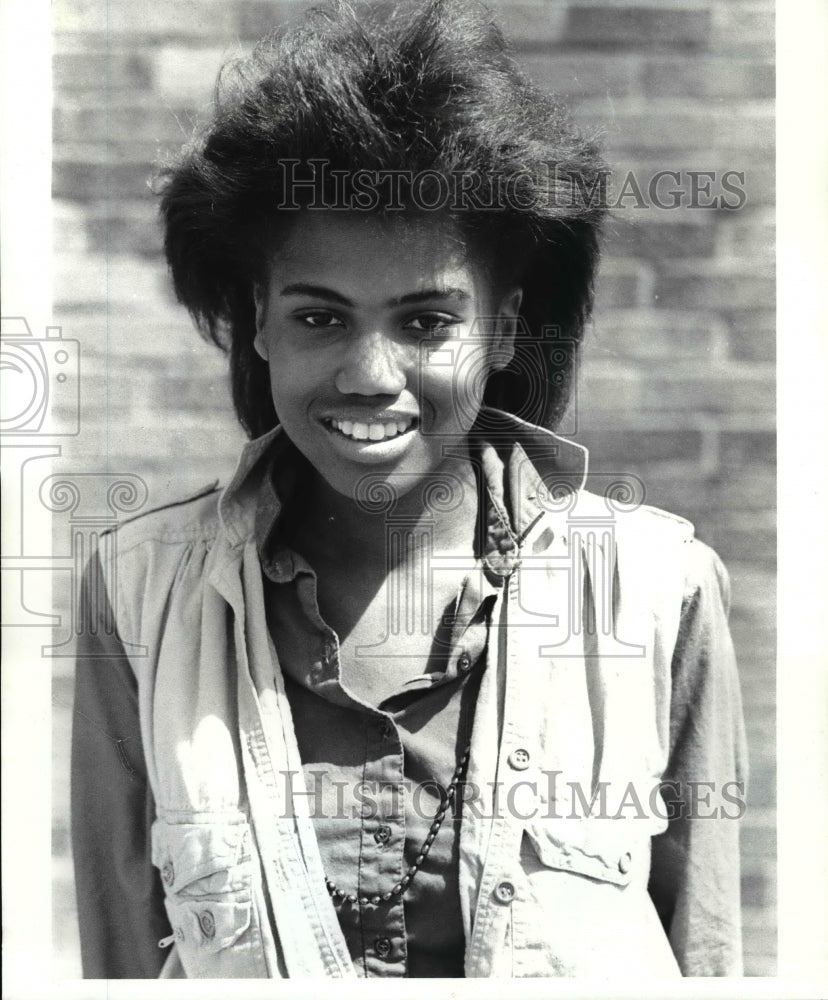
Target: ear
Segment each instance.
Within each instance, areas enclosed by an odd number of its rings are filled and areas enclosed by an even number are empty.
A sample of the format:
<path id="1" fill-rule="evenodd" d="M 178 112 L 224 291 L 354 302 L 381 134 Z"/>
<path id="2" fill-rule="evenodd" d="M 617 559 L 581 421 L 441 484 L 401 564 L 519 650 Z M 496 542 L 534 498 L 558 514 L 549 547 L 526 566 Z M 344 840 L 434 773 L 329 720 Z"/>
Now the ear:
<path id="1" fill-rule="evenodd" d="M 511 361 L 514 356 L 518 317 L 523 294 L 521 287 L 512 290 L 504 296 L 497 311 L 497 319 L 495 327 L 495 341 L 493 347 L 494 358 L 492 366 L 495 371 L 505 368 Z"/>
<path id="2" fill-rule="evenodd" d="M 267 344 L 264 330 L 267 307 L 267 294 L 260 284 L 256 283 L 253 289 L 255 309 L 256 334 L 254 340 L 254 347 L 256 351 L 263 360 L 267 361 L 268 357 Z"/>

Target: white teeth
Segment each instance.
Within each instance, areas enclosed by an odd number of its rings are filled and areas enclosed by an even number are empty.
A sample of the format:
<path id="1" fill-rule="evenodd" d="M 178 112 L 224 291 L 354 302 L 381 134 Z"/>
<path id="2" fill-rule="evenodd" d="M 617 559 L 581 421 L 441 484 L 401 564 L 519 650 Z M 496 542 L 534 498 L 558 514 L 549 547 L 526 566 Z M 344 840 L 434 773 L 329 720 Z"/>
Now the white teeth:
<path id="1" fill-rule="evenodd" d="M 345 435 L 355 440 L 363 440 L 380 441 L 387 438 L 391 438 L 406 432 L 410 429 L 414 418 L 408 420 L 390 421 L 386 423 L 363 423 L 346 420 L 341 421 L 334 419 L 330 420 L 331 425 Z"/>

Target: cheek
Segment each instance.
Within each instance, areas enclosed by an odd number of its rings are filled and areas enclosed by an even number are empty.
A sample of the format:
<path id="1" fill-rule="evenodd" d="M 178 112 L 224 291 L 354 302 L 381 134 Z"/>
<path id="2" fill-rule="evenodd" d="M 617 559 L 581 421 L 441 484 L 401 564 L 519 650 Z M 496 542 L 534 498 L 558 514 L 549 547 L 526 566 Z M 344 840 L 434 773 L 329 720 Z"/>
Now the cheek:
<path id="1" fill-rule="evenodd" d="M 454 364 L 423 369 L 422 390 L 424 399 L 431 404 L 442 421 L 449 421 L 465 429 L 469 428 L 474 421 L 482 404 L 488 372 L 485 353 L 465 346 L 453 353 Z"/>
<path id="2" fill-rule="evenodd" d="M 309 354 L 298 353 L 281 344 L 271 346 L 268 358 L 268 363 L 270 374 L 270 382 L 273 393 L 286 401 L 299 398 L 310 388 L 314 378 L 315 366 L 313 360 Z"/>
<path id="3" fill-rule="evenodd" d="M 273 404 L 280 423 L 287 429 L 291 429 L 294 434 L 298 433 L 301 414 L 307 409 L 303 404 L 304 393 L 296 378 L 286 377 L 286 373 L 271 362 L 270 369 L 270 388 Z"/>
<path id="4" fill-rule="evenodd" d="M 462 435 L 472 426 L 478 409 L 468 400 L 453 376 L 423 381 L 420 405 L 423 421 L 423 429 L 427 437 L 433 434 L 439 437 Z"/>

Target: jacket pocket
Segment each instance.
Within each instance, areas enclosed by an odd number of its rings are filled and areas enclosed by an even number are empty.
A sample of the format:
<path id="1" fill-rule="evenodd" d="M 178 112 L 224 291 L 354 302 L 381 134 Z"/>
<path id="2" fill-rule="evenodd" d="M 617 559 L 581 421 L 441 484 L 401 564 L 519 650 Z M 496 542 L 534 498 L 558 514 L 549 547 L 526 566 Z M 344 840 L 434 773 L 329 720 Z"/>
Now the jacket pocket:
<path id="1" fill-rule="evenodd" d="M 636 821 L 543 819 L 526 823 L 520 853 L 521 877 L 512 907 L 513 963 L 515 976 L 570 976 L 596 978 L 647 978 L 678 975 L 677 965 L 646 889 L 650 864 L 649 836 L 635 826 Z"/>
<path id="2" fill-rule="evenodd" d="M 617 886 L 627 886 L 633 879 L 647 881 L 650 860 L 649 837 L 642 838 L 636 831 L 630 831 L 626 821 L 600 820 L 561 820 L 548 819 L 529 822 L 524 829 L 538 859 L 544 867 L 583 876 L 597 881 L 611 883 Z"/>
<path id="3" fill-rule="evenodd" d="M 175 822 L 167 818 L 156 819 L 152 828 L 152 862 L 159 869 L 166 894 L 165 903 L 175 942 L 184 969 L 189 977 L 267 976 L 261 944 L 261 935 L 253 899 L 253 868 L 250 849 L 250 829 L 245 817 L 215 817 L 199 817 L 200 822 Z"/>

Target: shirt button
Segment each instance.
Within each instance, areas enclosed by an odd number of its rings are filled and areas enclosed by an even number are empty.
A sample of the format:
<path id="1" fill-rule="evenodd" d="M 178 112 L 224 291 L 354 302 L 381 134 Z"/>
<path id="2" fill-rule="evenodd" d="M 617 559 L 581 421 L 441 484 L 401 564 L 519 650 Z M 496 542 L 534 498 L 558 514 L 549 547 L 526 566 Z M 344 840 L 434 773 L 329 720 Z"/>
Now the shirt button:
<path id="1" fill-rule="evenodd" d="M 174 935 L 176 940 L 180 942 L 184 942 L 184 933 L 182 928 L 179 926 L 175 928 Z"/>
<path id="2" fill-rule="evenodd" d="M 161 873 L 163 882 L 167 886 L 171 886 L 174 881 L 174 869 L 172 863 L 168 861 L 163 866 Z"/>
<path id="3" fill-rule="evenodd" d="M 462 672 L 467 672 L 472 667 L 472 661 L 470 656 L 467 651 L 463 651 L 458 658 L 457 663 L 458 669 Z"/>
<path id="4" fill-rule="evenodd" d="M 632 862 L 632 855 L 628 852 L 621 856 L 618 862 L 618 869 L 623 874 L 627 874 L 630 870 Z"/>
<path id="5" fill-rule="evenodd" d="M 379 937 L 374 941 L 374 946 L 376 953 L 379 958 L 386 958 L 390 953 L 392 948 L 392 944 L 389 938 L 385 937 Z"/>
<path id="6" fill-rule="evenodd" d="M 497 901 L 503 904 L 508 904 L 512 902 L 516 893 L 514 885 L 508 881 L 502 881 L 496 886 L 494 894 Z"/>
<path id="7" fill-rule="evenodd" d="M 208 910 L 204 910 L 198 915 L 199 924 L 202 932 L 209 941 L 214 938 L 216 929 L 215 922 L 212 912 Z"/>
<path id="8" fill-rule="evenodd" d="M 391 739 L 394 734 L 395 728 L 390 721 L 386 720 L 380 726 L 379 732 L 383 739 Z"/>
<path id="9" fill-rule="evenodd" d="M 392 831 L 390 826 L 386 825 L 380 825 L 374 834 L 374 838 L 377 844 L 383 845 L 387 844 L 391 837 Z"/>
<path id="10" fill-rule="evenodd" d="M 519 748 L 510 753 L 507 760 L 508 764 L 512 769 L 520 771 L 525 770 L 529 767 L 530 759 L 530 754 L 525 748 Z"/>

